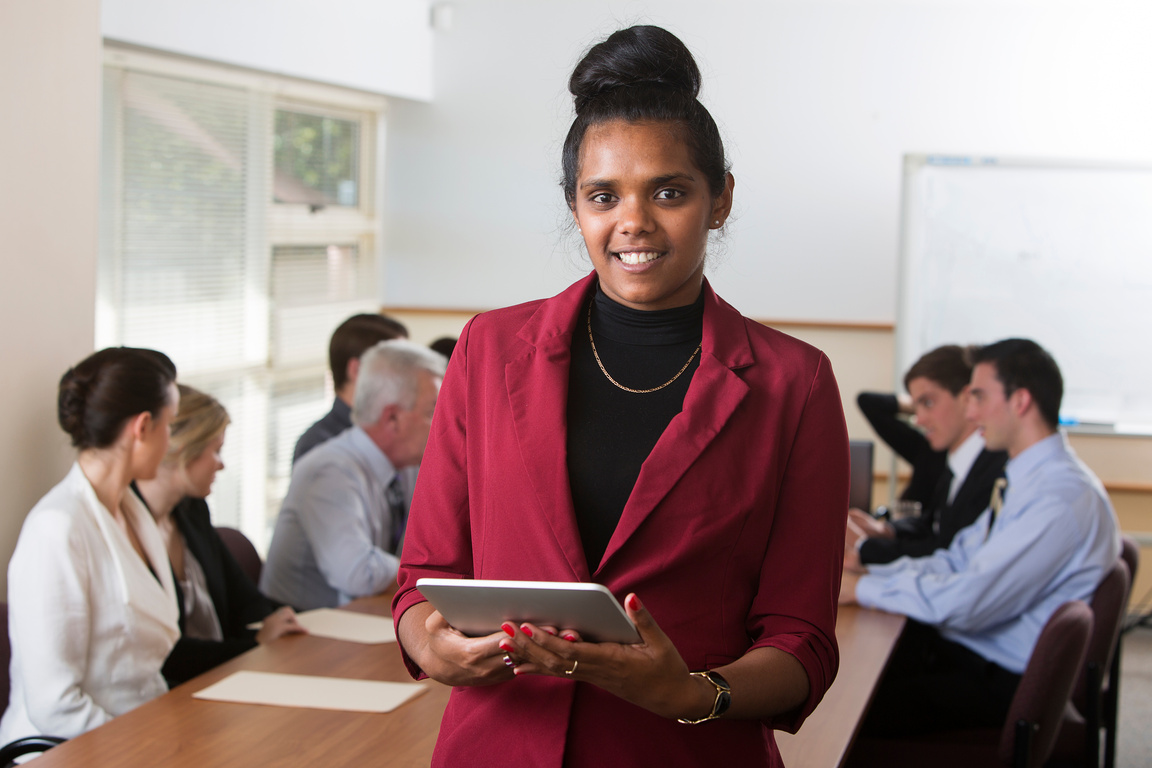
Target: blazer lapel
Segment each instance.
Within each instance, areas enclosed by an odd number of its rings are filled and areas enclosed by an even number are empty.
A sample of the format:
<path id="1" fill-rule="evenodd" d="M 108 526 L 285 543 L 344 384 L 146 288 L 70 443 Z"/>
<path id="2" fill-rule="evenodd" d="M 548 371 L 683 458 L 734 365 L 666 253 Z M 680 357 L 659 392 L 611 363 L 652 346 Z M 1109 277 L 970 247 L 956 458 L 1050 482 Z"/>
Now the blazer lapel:
<path id="1" fill-rule="evenodd" d="M 576 521 L 566 461 L 567 449 L 566 405 L 570 370 L 572 329 L 595 279 L 590 275 L 550 301 L 544 303 L 517 335 L 528 345 L 523 354 L 506 363 L 506 384 L 514 427 L 521 457 L 542 513 L 547 519 L 576 580 L 590 580 L 590 567 L 586 561 Z"/>
<path id="2" fill-rule="evenodd" d="M 705 280 L 705 303 L 702 358 L 686 395 L 683 410 L 673 418 L 644 463 L 617 527 L 607 546 L 601 565 L 614 555 L 685 474 L 730 419 L 749 391 L 748 386 L 734 371 L 753 364 L 754 360 L 744 324 L 746 320 L 729 305 L 718 298 Z"/>

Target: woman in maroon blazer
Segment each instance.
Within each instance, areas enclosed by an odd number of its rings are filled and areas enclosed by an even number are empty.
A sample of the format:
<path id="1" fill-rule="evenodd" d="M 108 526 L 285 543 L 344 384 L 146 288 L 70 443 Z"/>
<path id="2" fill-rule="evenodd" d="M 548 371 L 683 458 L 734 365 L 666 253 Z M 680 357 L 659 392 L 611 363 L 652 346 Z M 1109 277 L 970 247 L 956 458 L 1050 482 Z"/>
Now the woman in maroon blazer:
<path id="1" fill-rule="evenodd" d="M 848 490 L 848 450 L 840 396 L 827 358 L 817 349 L 744 318 L 714 293 L 702 275 L 709 231 L 722 227 L 731 209 L 733 185 L 715 123 L 696 99 L 701 76 L 690 54 L 678 39 L 658 27 L 636 27 L 616 33 L 589 51 L 569 81 L 578 112 L 564 147 L 564 190 L 596 271 L 556 297 L 479 315 L 463 331 L 444 382 L 410 517 L 393 613 L 410 670 L 455 686 L 441 728 L 433 765 L 634 766 L 781 765 L 771 729 L 796 730 L 832 683 L 838 662 L 834 628 Z M 421 576 L 599 582 L 622 598 L 643 639 L 636 645 L 585 642 L 570 630 L 506 624 L 503 633 L 471 639 L 453 630 L 414 587 Z"/>

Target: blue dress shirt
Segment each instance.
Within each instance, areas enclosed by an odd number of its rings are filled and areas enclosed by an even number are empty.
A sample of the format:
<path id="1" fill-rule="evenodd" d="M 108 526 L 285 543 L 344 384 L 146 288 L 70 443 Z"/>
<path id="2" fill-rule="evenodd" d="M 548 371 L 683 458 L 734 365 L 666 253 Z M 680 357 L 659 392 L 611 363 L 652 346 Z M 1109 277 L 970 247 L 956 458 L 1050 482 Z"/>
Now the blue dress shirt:
<path id="1" fill-rule="evenodd" d="M 400 559 L 391 550 L 394 525 L 386 491 L 397 473 L 385 455 L 363 430 L 354 426 L 309 451 L 295 466 L 288 491 L 279 513 L 260 584 L 261 591 L 271 598 L 302 610 L 342 605 L 353 598 L 384 592 L 394 581 Z"/>
<path id="2" fill-rule="evenodd" d="M 1004 504 L 990 531 L 990 509 L 957 535 L 950 547 L 921 558 L 904 557 L 885 565 L 873 565 L 857 584 L 857 600 L 863 606 L 904 614 L 919 622 L 939 627 L 942 636 L 1013 672 L 1022 674 L 1043 626 L 1058 606 L 1072 599 L 1088 600 L 1120 554 L 1120 536 L 1115 514 L 1100 481 L 1074 454 L 1062 434 L 1055 434 L 1027 448 L 1006 464 L 1007 489 Z"/>

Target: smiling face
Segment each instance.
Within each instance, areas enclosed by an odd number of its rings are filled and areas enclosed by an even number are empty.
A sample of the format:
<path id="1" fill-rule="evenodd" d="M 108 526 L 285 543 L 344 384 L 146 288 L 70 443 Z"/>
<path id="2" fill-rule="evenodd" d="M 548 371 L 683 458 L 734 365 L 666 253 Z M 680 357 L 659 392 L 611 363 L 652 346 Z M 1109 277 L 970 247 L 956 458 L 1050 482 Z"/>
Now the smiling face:
<path id="1" fill-rule="evenodd" d="M 679 125 L 669 123 L 613 121 L 589 127 L 582 144 L 573 212 L 605 294 L 616 302 L 639 310 L 656 310 L 688 305 L 695 301 L 701 288 L 708 231 L 722 225 L 731 209 L 733 180 L 729 174 L 725 191 L 714 199 L 704 174 L 695 166 Z"/>
<path id="2" fill-rule="evenodd" d="M 976 427 L 967 419 L 968 391 L 966 387 L 956 396 L 938 383 L 925 377 L 919 377 L 908 381 L 908 389 L 913 401 L 916 423 L 923 431 L 933 450 L 950 452 L 959 447 Z"/>

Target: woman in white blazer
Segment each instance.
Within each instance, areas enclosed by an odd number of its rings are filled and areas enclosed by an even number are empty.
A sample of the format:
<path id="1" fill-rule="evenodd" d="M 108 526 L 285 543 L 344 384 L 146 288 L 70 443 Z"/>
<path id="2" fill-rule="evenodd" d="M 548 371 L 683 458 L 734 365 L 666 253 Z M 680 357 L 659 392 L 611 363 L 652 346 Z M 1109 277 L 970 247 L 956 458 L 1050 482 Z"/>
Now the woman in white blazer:
<path id="1" fill-rule="evenodd" d="M 59 386 L 58 419 L 79 453 L 68 475 L 36 504 L 25 520 L 8 572 L 9 629 L 12 649 L 10 700 L 0 725 L 0 744 L 37 734 L 69 738 L 85 732 L 167 691 L 160 669 L 179 635 L 176 594 L 165 548 L 151 515 L 129 488 L 131 480 L 153 477 L 169 445 L 169 424 L 178 406 L 175 365 L 161 353 L 145 349 L 109 348 L 93 354 L 64 374 Z"/>

